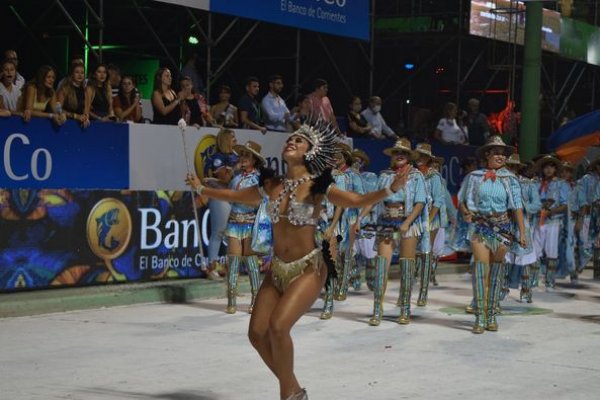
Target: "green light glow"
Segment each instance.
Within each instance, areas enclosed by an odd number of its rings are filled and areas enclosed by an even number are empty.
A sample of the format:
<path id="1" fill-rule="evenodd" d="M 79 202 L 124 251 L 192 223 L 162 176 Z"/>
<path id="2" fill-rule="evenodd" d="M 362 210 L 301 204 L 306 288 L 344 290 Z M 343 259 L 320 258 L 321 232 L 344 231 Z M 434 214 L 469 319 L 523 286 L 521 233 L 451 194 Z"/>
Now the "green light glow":
<path id="1" fill-rule="evenodd" d="M 198 38 L 194 36 L 189 36 L 188 41 L 188 43 L 193 45 L 197 45 L 199 42 Z"/>

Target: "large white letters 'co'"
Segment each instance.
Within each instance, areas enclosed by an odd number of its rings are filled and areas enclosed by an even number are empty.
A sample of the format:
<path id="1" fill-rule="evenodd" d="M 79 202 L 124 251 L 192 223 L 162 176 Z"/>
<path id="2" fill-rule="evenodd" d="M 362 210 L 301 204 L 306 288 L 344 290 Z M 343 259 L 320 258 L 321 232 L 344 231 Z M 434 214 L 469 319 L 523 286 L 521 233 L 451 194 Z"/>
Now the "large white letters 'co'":
<path id="1" fill-rule="evenodd" d="M 36 148 L 31 155 L 30 171 L 34 179 L 38 181 L 42 181 L 46 180 L 50 177 L 52 170 L 52 158 L 50 152 L 44 148 Z M 29 145 L 30 141 L 26 135 L 19 133 L 15 133 L 10 135 L 9 135 L 5 142 L 3 154 L 4 170 L 10 179 L 16 181 L 21 181 L 29 178 L 29 172 L 19 176 L 13 169 L 11 162 L 11 149 L 14 141 L 18 139 L 24 145 Z M 38 163 L 40 155 L 44 155 L 45 159 L 45 169 L 41 176 Z"/>

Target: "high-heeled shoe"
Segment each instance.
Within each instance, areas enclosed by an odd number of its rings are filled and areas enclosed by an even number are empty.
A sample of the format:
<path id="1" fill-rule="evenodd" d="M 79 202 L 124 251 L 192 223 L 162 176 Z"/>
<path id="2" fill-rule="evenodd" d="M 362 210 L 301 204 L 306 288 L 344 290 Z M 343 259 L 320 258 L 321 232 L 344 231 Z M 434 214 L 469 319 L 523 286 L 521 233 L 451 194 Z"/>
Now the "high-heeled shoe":
<path id="1" fill-rule="evenodd" d="M 298 392 L 287 397 L 285 400 L 308 400 L 308 397 L 305 389 L 300 389 L 302 390 Z"/>

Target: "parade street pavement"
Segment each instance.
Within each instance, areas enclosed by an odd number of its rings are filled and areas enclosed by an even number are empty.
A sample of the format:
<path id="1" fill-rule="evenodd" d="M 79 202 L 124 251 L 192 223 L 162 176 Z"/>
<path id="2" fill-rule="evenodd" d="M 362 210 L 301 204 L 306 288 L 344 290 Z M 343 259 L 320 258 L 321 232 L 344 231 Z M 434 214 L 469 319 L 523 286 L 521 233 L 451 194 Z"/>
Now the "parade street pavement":
<path id="1" fill-rule="evenodd" d="M 461 273 L 439 276 L 440 286 L 430 289 L 430 301 L 426 308 L 415 307 L 417 290 L 413 292 L 413 322 L 404 327 L 396 323 L 398 290 L 398 281 L 390 281 L 386 295 L 385 316 L 379 328 L 367 325 L 372 308 L 372 295 L 365 287 L 359 292 L 350 291 L 347 301 L 335 305 L 334 317 L 328 321 L 319 320 L 321 299 L 294 329 L 297 376 L 312 400 L 365 399 L 599 399 L 600 387 L 600 284 L 591 280 L 591 270 L 586 270 L 577 287 L 562 279 L 555 294 L 535 288 L 533 305 L 518 303 L 518 290 L 513 290 L 504 302 L 499 331 L 476 335 L 469 333 L 474 317 L 461 311 L 471 298 L 470 275 Z M 245 313 L 249 295 L 239 298 L 240 311 L 234 315 L 224 314 L 225 299 L 200 300 L 184 304 L 149 304 L 33 316 L 0 319 L 0 398 L 4 400 L 62 399 L 103 400 L 115 399 L 206 400 L 274 400 L 279 398 L 277 383 L 247 341 L 249 315 Z"/>

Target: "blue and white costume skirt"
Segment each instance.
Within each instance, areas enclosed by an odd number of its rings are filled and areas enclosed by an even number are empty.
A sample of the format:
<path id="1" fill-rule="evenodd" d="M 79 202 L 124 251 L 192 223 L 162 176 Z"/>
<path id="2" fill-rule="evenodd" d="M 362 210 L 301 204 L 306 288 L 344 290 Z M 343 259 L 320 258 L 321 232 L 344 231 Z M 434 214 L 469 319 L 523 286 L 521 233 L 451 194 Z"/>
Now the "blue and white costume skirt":
<path id="1" fill-rule="evenodd" d="M 256 217 L 256 213 L 234 213 L 232 212 L 229 217 L 228 223 L 224 235 L 227 237 L 234 238 L 240 240 L 252 238 L 252 233 L 254 224 Z"/>
<path id="2" fill-rule="evenodd" d="M 478 241 L 482 243 L 493 252 L 496 252 L 502 246 L 507 247 L 511 246 L 500 239 L 498 231 L 503 232 L 513 232 L 513 227 L 507 213 L 501 213 L 503 214 L 492 216 L 486 216 L 487 223 L 473 222 L 469 227 L 469 236 L 472 241 Z"/>

